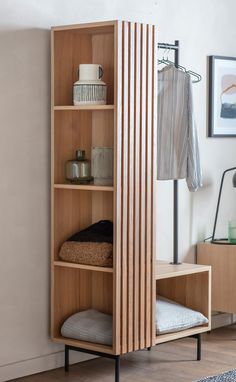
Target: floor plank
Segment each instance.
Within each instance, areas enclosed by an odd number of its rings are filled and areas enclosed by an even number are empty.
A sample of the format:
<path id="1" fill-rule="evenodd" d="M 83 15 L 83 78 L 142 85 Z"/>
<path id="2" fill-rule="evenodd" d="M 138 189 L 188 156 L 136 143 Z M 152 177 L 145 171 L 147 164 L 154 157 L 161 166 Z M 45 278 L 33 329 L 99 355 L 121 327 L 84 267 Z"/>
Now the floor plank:
<path id="1" fill-rule="evenodd" d="M 202 353 L 202 361 L 196 361 L 196 340 L 192 339 L 185 339 L 159 345 L 154 348 L 149 352 L 145 350 L 129 354 L 121 358 L 121 382 L 190 382 L 210 375 L 214 375 L 231 369 L 236 368 L 236 324 L 231 326 L 214 330 L 209 334 L 203 334 Z M 88 361 L 70 366 L 70 372 L 66 375 L 63 368 L 58 369 L 19 379 L 13 381 L 18 382 L 110 382 L 114 381 L 114 361 L 103 358 Z"/>

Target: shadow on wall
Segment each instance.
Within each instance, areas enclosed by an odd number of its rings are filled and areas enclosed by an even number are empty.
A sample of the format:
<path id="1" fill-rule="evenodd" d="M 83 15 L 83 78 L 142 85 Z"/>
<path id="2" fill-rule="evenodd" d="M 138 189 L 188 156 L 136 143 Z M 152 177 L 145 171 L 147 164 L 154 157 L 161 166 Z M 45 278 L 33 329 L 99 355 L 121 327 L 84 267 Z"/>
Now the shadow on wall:
<path id="1" fill-rule="evenodd" d="M 47 123 L 49 123 L 50 97 L 50 30 L 33 28 L 31 29 L 24 29 L 0 31 L 0 44 L 1 54 L 0 69 L 1 86 L 2 90 L 0 96 L 1 104 L 8 108 L 14 106 L 14 110 L 18 112 L 27 106 L 29 112 L 31 112 L 30 108 L 33 108 L 32 113 L 37 113 L 40 107 L 48 111 L 47 118 Z M 19 123 L 24 122 L 19 119 Z M 35 125 L 35 119 L 33 125 Z"/>
<path id="2" fill-rule="evenodd" d="M 189 219 L 190 221 L 189 238 L 189 242 L 191 243 L 196 241 L 199 242 L 203 240 L 210 234 L 206 232 L 206 227 L 208 222 L 206 220 L 204 227 L 200 232 L 198 230 L 197 234 L 197 238 L 192 236 L 196 230 L 196 226 L 194 224 L 194 210 L 196 214 L 196 212 L 194 207 L 194 203 L 195 205 L 199 205 L 198 200 L 204 198 L 204 199 L 209 198 L 211 197 L 213 180 L 211 174 L 205 174 L 203 177 L 203 186 L 195 193 L 191 193 L 190 196 L 190 200 L 189 207 L 190 215 Z M 192 245 L 189 249 L 185 258 L 184 259 L 185 262 L 196 262 L 196 245 Z M 201 211 L 199 211 L 198 214 L 201 214 Z"/>
<path id="3" fill-rule="evenodd" d="M 44 205 L 47 209 L 47 216 L 44 216 L 44 222 L 45 230 L 49 228 L 50 176 L 50 30 L 34 28 L 30 29 L 21 29 L 0 31 L 0 49 L 1 53 L 0 68 L 0 80 L 1 86 L 0 99 L 1 111 L 0 116 L 1 136 L 5 138 L 0 140 L 0 157 L 1 163 L 5 162 L 7 157 L 7 166 L 1 167 L 1 174 L 5 182 L 5 189 L 0 190 L 6 192 L 17 183 L 18 189 L 18 204 L 23 196 L 27 194 L 28 212 L 32 216 L 40 207 L 39 200 L 44 195 Z M 47 244 L 49 247 L 49 236 L 47 232 Z M 38 207 L 31 210 L 31 206 Z M 27 192 L 21 195 L 21 191 Z"/>
<path id="4" fill-rule="evenodd" d="M 1 218 L 0 216 L 2 255 L 7 258 L 5 273 L 5 279 L 11 266 L 10 259 L 15 262 L 14 269 L 18 267 L 20 277 L 24 282 L 26 291 L 30 290 L 37 290 L 36 297 L 41 305 L 30 313 L 32 323 L 38 314 L 35 310 L 39 308 L 42 325 L 47 325 L 47 333 L 43 327 L 46 342 L 49 333 L 48 326 L 49 299 L 48 295 L 49 285 L 49 272 L 50 198 L 50 30 L 34 28 L 26 29 L 17 29 L 0 31 L 0 49 L 1 53 L 0 68 L 0 82 L 1 86 L 0 99 L 1 110 L 0 117 L 0 127 L 1 131 L 0 148 L 1 177 L 4 181 L 0 187 L 0 202 Z M 21 262 L 25 265 L 25 270 L 20 266 Z M 8 292 L 3 290 L 3 294 Z"/>
<path id="5" fill-rule="evenodd" d="M 1 127 L 6 135 L 2 135 L 6 139 L 0 141 L 1 149 L 10 149 L 5 146 L 11 138 L 11 152 L 22 160 L 27 159 L 22 154 L 22 150 L 27 150 L 28 154 L 35 154 L 34 158 L 38 161 L 38 165 L 33 165 L 31 160 L 25 168 L 34 179 L 39 176 L 44 175 L 44 182 L 49 180 L 50 137 L 50 31 L 46 30 L 33 28 L 25 30 L 21 29 L 17 30 L 0 31 L 0 49 L 1 53 L 0 68 L 0 76 L 1 90 L 0 95 L 1 113 L 0 117 Z M 43 159 L 45 167 L 41 167 Z M 28 175 L 22 172 L 23 177 Z M 27 143 L 33 145 L 28 147 Z M 15 156 L 15 160 L 19 159 Z"/>

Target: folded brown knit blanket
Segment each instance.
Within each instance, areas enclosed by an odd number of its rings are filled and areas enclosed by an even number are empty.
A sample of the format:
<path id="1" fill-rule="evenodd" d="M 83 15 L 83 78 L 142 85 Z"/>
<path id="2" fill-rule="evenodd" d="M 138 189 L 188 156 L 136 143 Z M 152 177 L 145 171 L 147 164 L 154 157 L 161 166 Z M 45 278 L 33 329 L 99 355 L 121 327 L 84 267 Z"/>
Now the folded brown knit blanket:
<path id="1" fill-rule="evenodd" d="M 113 251 L 113 223 L 108 220 L 102 220 L 81 231 L 76 233 L 67 240 L 62 246 L 60 250 L 59 255 L 60 259 L 64 261 L 88 265 L 108 267 L 112 267 L 113 263 L 113 259 L 112 255 Z"/>
<path id="2" fill-rule="evenodd" d="M 62 246 L 60 251 L 59 256 L 61 260 L 69 262 L 95 266 L 108 267 L 112 267 L 113 263 L 112 253 L 113 251 L 113 245 L 110 243 L 101 242 L 103 243 L 84 242 L 80 242 L 66 241 Z"/>

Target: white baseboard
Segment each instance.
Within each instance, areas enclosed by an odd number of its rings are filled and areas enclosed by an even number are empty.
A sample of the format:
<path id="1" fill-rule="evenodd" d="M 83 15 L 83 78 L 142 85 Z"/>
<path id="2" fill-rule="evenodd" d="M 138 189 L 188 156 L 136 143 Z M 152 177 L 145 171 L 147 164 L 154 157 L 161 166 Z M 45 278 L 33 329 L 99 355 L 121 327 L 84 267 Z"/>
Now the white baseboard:
<path id="1" fill-rule="evenodd" d="M 57 368 L 64 366 L 64 354 L 63 350 L 58 352 L 41 356 L 34 358 L 8 364 L 0 367 L 0 382 L 4 382 L 8 381 L 12 379 L 18 378 L 38 373 Z M 85 361 L 96 357 L 86 354 L 82 353 L 70 352 L 70 364 Z"/>

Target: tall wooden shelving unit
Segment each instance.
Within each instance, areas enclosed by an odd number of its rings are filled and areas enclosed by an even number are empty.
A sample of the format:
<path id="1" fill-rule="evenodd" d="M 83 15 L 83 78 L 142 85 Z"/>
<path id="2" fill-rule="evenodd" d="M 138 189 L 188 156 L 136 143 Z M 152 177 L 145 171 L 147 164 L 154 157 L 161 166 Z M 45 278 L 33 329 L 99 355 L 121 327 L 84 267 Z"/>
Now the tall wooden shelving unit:
<path id="1" fill-rule="evenodd" d="M 113 354 L 120 354 L 151 346 L 154 340 L 154 314 L 152 300 L 154 294 L 153 239 L 153 185 L 154 173 L 153 158 L 155 154 L 153 143 L 154 132 L 156 128 L 156 87 L 152 86 L 156 75 L 156 30 L 154 26 L 135 23 L 114 21 L 52 28 L 52 233 L 52 336 L 54 341 Z M 76 265 L 59 261 L 58 254 L 61 244 L 73 233 L 101 219 L 111 219 L 114 223 L 114 269 Z M 85 149 L 86 155 L 90 158 L 92 146 L 114 146 L 114 186 L 72 185 L 65 182 L 64 171 L 65 161 L 72 158 L 77 147 Z M 60 334 L 60 328 L 64 320 L 72 313 L 92 307 L 113 315 L 113 346 L 109 347 L 62 338 Z M 100 63 L 103 67 L 105 81 L 108 87 L 107 106 L 72 106 L 72 90 L 77 74 L 77 69 L 80 63 Z"/>
<path id="2" fill-rule="evenodd" d="M 118 21 L 113 21 L 52 28 L 52 159 L 52 184 L 51 205 L 52 226 L 51 267 L 52 271 L 51 306 L 51 334 L 55 342 L 91 351 L 95 351 L 116 356 L 148 347 L 170 339 L 167 335 L 162 341 L 155 336 L 155 311 L 156 291 L 166 289 L 166 294 L 188 304 L 187 300 L 180 296 L 186 288 L 186 280 L 193 289 L 193 284 L 178 269 L 165 267 L 166 279 L 164 284 L 162 268 L 157 268 L 155 257 L 155 238 L 156 234 L 155 217 L 156 181 L 157 73 L 157 46 L 156 27 L 152 25 Z M 70 235 L 101 219 L 111 219 L 114 224 L 113 269 L 60 262 L 58 255 L 60 246 Z M 76 149 L 81 148 L 86 151 L 86 156 L 90 158 L 92 146 L 114 146 L 114 186 L 74 185 L 66 183 L 64 173 L 65 162 L 73 157 Z M 90 308 L 94 308 L 113 316 L 113 343 L 111 347 L 102 345 L 63 338 L 60 333 L 61 324 L 72 314 Z M 77 69 L 80 63 L 94 63 L 103 65 L 104 79 L 108 86 L 107 106 L 73 106 L 72 97 L 72 88 L 77 76 Z M 205 276 L 199 276 L 198 281 L 199 288 L 209 288 L 209 267 L 199 269 Z M 209 303 L 208 293 L 202 308 L 200 299 L 194 297 L 195 305 L 207 315 Z M 183 287 L 173 296 L 173 276 L 180 276 Z M 205 331 L 210 328 L 204 327 L 200 331 Z M 194 270 L 195 278 L 198 270 Z"/>

